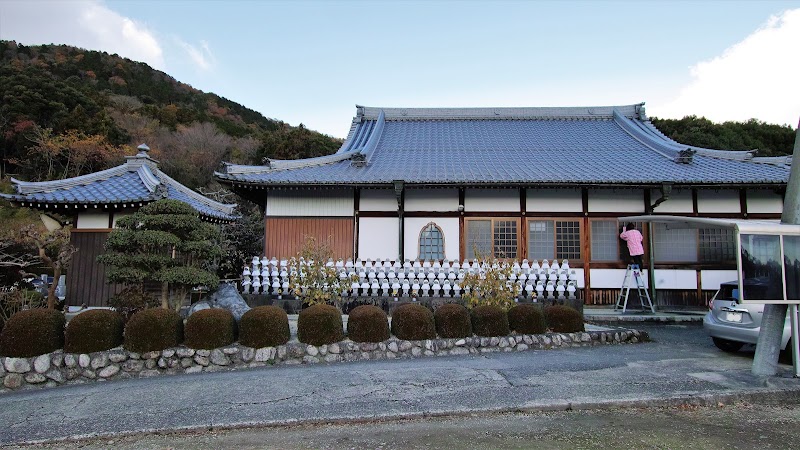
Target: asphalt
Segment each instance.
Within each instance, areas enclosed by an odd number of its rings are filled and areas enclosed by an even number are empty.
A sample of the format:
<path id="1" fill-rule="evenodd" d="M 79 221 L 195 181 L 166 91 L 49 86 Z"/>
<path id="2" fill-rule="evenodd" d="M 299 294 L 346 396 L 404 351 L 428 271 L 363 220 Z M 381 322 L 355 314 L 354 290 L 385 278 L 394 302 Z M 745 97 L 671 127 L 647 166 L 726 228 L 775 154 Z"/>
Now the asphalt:
<path id="1" fill-rule="evenodd" d="M 762 378 L 751 375 L 752 353 L 727 354 L 715 349 L 698 324 L 637 324 L 636 328 L 649 332 L 654 342 L 638 344 L 509 353 L 494 353 L 477 356 L 428 358 L 294 366 L 279 366 L 237 371 L 106 382 L 0 395 L 0 445 L 82 437 L 140 433 L 156 430 L 212 430 L 259 426 L 328 423 L 366 423 L 406 418 L 451 417 L 472 414 L 642 407 L 680 405 L 714 405 L 742 401 L 766 403 L 800 402 L 800 379 L 791 378 L 791 366 L 781 365 L 779 376 Z"/>

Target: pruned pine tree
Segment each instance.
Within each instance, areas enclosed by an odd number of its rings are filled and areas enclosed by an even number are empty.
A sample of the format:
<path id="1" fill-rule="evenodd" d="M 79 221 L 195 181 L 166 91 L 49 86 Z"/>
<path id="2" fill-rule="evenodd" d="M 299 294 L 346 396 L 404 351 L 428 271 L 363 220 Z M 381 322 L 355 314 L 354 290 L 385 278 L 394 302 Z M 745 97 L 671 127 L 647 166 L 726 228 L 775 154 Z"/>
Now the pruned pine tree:
<path id="1" fill-rule="evenodd" d="M 193 287 L 202 286 L 213 289 L 218 286 L 219 280 L 212 267 L 213 262 L 220 256 L 219 231 L 214 225 L 203 222 L 192 207 L 180 201 L 165 199 L 144 206 L 137 212 L 118 221 L 118 228 L 111 232 L 105 246 L 106 252 L 98 257 L 98 261 L 108 266 L 107 277 L 110 282 L 143 287 L 148 283 L 160 283 L 161 307 L 179 309 Z"/>

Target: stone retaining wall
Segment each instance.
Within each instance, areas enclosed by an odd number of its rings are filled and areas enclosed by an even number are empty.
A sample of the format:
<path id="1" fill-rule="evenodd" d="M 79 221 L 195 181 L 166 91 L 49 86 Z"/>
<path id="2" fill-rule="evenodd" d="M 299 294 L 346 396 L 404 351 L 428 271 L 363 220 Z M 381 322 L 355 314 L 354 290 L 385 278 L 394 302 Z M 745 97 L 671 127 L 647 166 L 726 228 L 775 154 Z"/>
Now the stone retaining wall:
<path id="1" fill-rule="evenodd" d="M 485 353 L 551 349 L 640 342 L 647 340 L 647 333 L 633 330 L 551 333 L 539 335 L 513 335 L 505 337 L 473 337 L 458 339 L 438 339 L 419 341 L 406 341 L 393 338 L 380 343 L 357 343 L 347 340 L 329 345 L 313 346 L 294 341 L 281 346 L 256 349 L 237 344 L 213 350 L 198 350 L 180 347 L 140 354 L 120 348 L 89 354 L 66 354 L 61 351 L 30 358 L 0 357 L 0 393 L 17 390 L 101 381 L 186 373 L 210 372 L 279 364 L 290 365 L 349 361 L 478 354 Z"/>

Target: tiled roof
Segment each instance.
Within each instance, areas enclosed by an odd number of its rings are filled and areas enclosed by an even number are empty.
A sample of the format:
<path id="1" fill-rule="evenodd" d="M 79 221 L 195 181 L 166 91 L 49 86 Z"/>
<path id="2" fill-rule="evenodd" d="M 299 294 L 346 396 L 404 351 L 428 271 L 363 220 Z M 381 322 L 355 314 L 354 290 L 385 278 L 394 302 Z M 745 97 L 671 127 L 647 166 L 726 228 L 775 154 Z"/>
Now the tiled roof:
<path id="1" fill-rule="evenodd" d="M 99 172 L 68 179 L 43 182 L 26 182 L 12 178 L 17 194 L 0 194 L 5 199 L 22 204 L 37 207 L 48 205 L 72 206 L 83 205 L 117 205 L 121 207 L 139 205 L 163 198 L 168 198 L 182 201 L 190 205 L 206 219 L 229 221 L 237 217 L 234 211 L 236 204 L 222 204 L 201 195 L 182 185 L 159 170 L 156 162 L 148 157 L 145 151 L 128 158 L 125 164 Z"/>
<path id="2" fill-rule="evenodd" d="M 787 158 L 754 158 L 753 152 L 712 150 L 688 146 L 671 140 L 658 131 L 646 118 L 643 104 L 612 107 L 537 108 L 377 108 L 359 106 L 347 139 L 336 154 L 324 157 L 290 161 L 271 161 L 265 166 L 227 165 L 224 171 L 215 173 L 216 178 L 228 184 L 293 186 L 327 184 L 373 185 L 402 180 L 410 184 L 650 184 L 668 182 L 683 184 L 771 184 L 788 182 L 789 168 Z"/>

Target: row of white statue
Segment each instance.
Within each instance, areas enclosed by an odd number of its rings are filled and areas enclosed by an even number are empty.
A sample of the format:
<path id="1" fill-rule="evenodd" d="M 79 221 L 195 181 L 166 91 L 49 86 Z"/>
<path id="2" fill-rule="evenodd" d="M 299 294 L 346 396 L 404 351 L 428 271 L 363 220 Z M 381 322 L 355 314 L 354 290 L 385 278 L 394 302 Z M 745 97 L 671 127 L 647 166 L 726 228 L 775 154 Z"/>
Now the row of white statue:
<path id="1" fill-rule="evenodd" d="M 337 271 L 341 282 L 350 286 L 342 295 L 356 297 L 361 296 L 384 297 L 459 297 L 470 288 L 461 289 L 460 283 L 468 273 L 482 276 L 488 268 L 486 262 L 464 260 L 463 262 L 406 260 L 403 264 L 386 260 L 335 260 L 330 259 L 325 265 Z M 512 264 L 507 284 L 517 283 L 521 297 L 553 297 L 574 296 L 577 289 L 577 275 L 575 270 L 570 270 L 568 261 L 557 262 L 524 260 Z M 248 294 L 294 295 L 290 290 L 290 278 L 297 275 L 299 265 L 301 279 L 305 277 L 303 269 L 306 265 L 302 259 L 295 265 L 291 261 L 253 257 L 252 267 L 245 267 L 242 274 L 242 292 Z"/>

